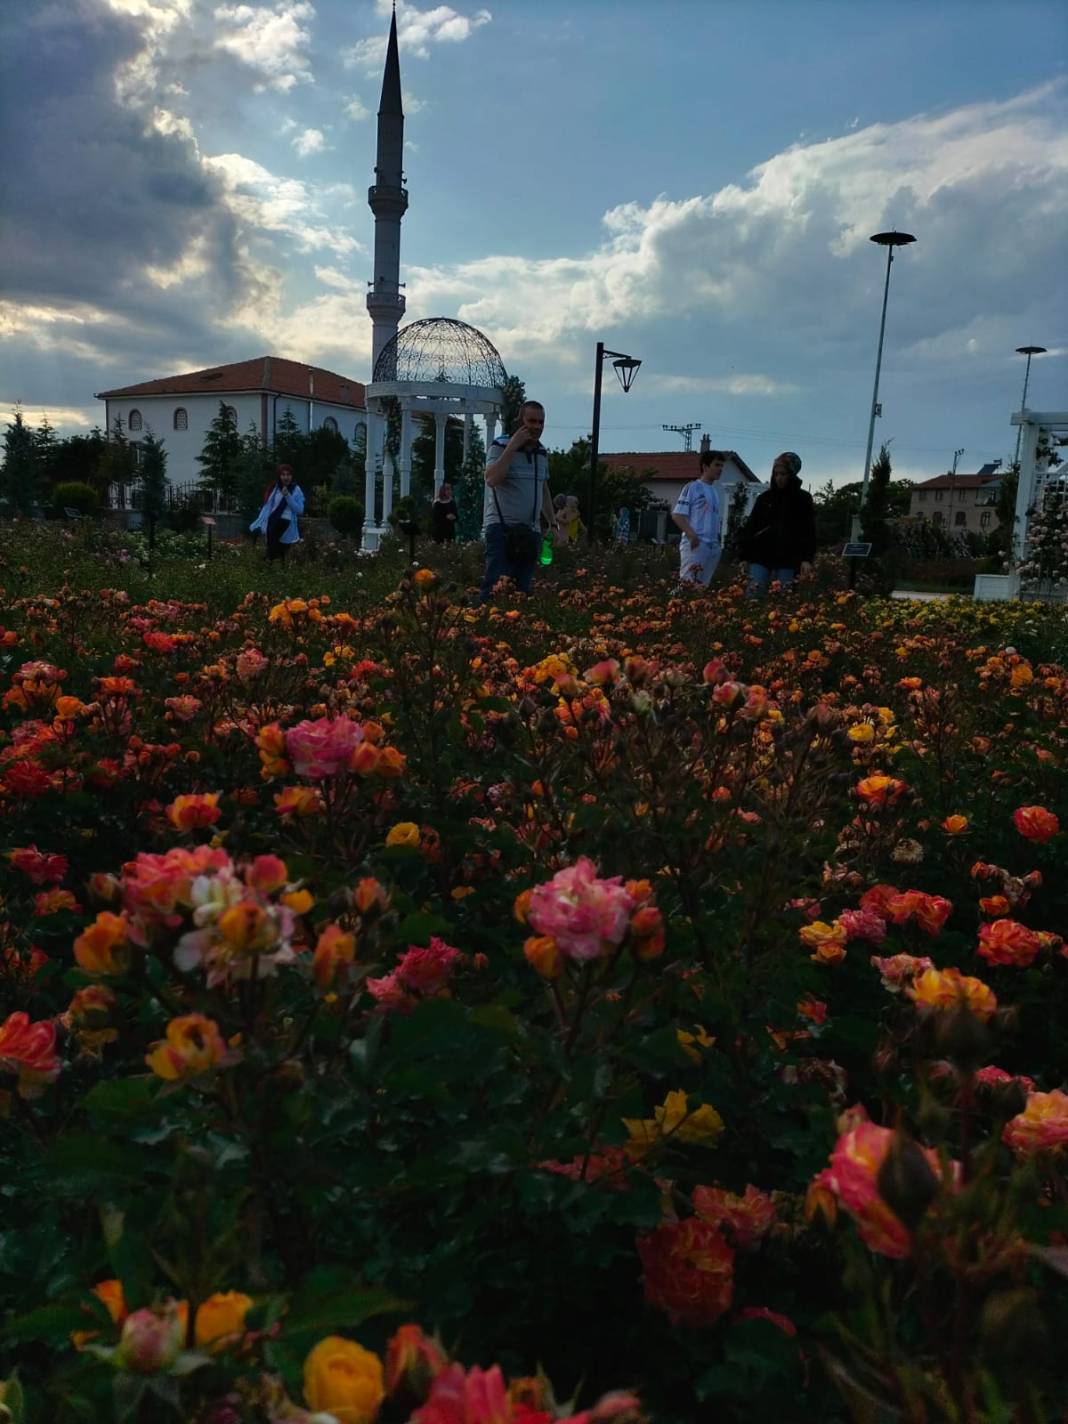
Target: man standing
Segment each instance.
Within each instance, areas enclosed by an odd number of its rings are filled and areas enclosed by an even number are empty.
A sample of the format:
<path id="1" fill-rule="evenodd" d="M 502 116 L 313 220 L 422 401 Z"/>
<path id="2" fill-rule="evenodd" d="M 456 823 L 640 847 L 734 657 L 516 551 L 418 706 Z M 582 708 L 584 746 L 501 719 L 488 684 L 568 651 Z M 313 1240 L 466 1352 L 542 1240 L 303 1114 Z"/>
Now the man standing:
<path id="1" fill-rule="evenodd" d="M 689 482 L 681 491 L 672 514 L 672 519 L 683 535 L 680 545 L 680 581 L 707 587 L 721 558 L 721 514 L 718 492 L 715 485 L 722 473 L 726 459 L 725 452 L 710 450 L 702 453 L 699 480 Z"/>
<path id="2" fill-rule="evenodd" d="M 521 592 L 529 592 L 541 547 L 541 520 L 554 528 L 556 520 L 549 489 L 548 453 L 540 442 L 545 424 L 545 410 L 539 401 L 526 401 L 521 408 L 519 424 L 510 437 L 498 436 L 487 453 L 484 502 L 483 533 L 486 549 L 480 601 L 488 603 L 497 580 L 507 575 Z"/>

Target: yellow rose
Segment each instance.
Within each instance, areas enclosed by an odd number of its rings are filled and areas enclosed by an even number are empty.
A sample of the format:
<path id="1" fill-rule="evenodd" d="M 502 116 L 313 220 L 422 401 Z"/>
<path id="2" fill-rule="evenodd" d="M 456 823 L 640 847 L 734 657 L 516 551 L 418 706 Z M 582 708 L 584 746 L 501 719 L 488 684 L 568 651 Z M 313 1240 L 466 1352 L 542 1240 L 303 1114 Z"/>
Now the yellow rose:
<path id="1" fill-rule="evenodd" d="M 376 1417 L 384 1397 L 383 1368 L 378 1357 L 355 1342 L 338 1336 L 329 1336 L 318 1343 L 309 1354 L 304 1365 L 304 1392 L 306 1401 L 313 1410 L 331 1412 L 341 1424 L 371 1424 Z"/>
<path id="2" fill-rule="evenodd" d="M 387 834 L 386 841 L 386 846 L 403 846 L 417 848 L 420 842 L 420 832 L 417 824 L 409 822 L 402 822 L 394 825 Z"/>
<path id="3" fill-rule="evenodd" d="M 200 1305 L 195 1316 L 195 1341 L 198 1348 L 208 1348 L 210 1353 L 217 1353 L 235 1343 L 235 1339 L 244 1333 L 246 1316 L 253 1303 L 250 1297 L 240 1292 L 214 1293 Z"/>
<path id="4" fill-rule="evenodd" d="M 875 733 L 874 729 L 870 723 L 858 723 L 849 729 L 848 736 L 851 741 L 855 743 L 866 743 L 870 742 L 874 739 Z"/>

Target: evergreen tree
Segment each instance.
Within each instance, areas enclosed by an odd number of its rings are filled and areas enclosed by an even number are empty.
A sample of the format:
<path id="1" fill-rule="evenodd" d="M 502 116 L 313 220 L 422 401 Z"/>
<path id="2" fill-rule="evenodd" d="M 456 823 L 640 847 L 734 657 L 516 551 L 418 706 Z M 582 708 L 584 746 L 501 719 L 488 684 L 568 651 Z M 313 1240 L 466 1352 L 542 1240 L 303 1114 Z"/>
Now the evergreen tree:
<path id="1" fill-rule="evenodd" d="M 509 435 L 518 427 L 521 408 L 526 398 L 525 383 L 515 375 L 509 375 L 503 386 L 502 425 L 505 435 Z"/>
<path id="2" fill-rule="evenodd" d="M 141 459 L 138 470 L 143 518 L 148 530 L 150 548 L 154 548 L 157 525 L 165 513 L 167 499 L 166 452 L 163 441 L 157 438 L 150 430 L 146 430 L 141 441 Z"/>
<path id="3" fill-rule="evenodd" d="M 127 437 L 125 425 L 121 417 L 116 416 L 97 470 L 105 496 L 109 486 L 114 483 L 120 487 L 120 506 L 125 506 L 125 489 L 136 477 L 136 459 Z"/>
<path id="4" fill-rule="evenodd" d="M 38 475 L 38 485 L 41 490 L 50 489 L 55 480 L 55 469 L 61 442 L 57 440 L 54 429 L 49 422 L 47 414 L 43 413 L 39 424 L 34 434 L 33 439 Z"/>
<path id="5" fill-rule="evenodd" d="M 454 483 L 453 491 L 457 506 L 457 539 L 463 541 L 475 540 L 481 536 L 484 502 L 486 453 L 484 441 L 480 429 L 474 424 L 470 437 L 467 460 L 463 462 Z"/>
<path id="6" fill-rule="evenodd" d="M 354 447 L 340 459 L 333 473 L 330 483 L 332 496 L 345 495 L 362 497 L 364 489 L 366 465 L 366 426 L 358 425 Z"/>
<path id="7" fill-rule="evenodd" d="M 241 439 L 237 429 L 236 418 L 232 410 L 220 400 L 218 413 L 209 426 L 202 451 L 196 458 L 202 466 L 201 484 L 223 498 L 232 498 L 236 492 L 237 468 L 241 453 Z"/>
<path id="8" fill-rule="evenodd" d="M 39 466 L 34 434 L 24 422 L 21 409 L 16 408 L 13 421 L 8 423 L 4 437 L 4 458 L 0 476 L 0 498 L 22 513 L 28 512 L 37 502 L 39 491 Z"/>
<path id="9" fill-rule="evenodd" d="M 883 442 L 876 459 L 871 467 L 867 499 L 861 514 L 862 533 L 865 541 L 871 542 L 873 555 L 881 555 L 889 543 L 889 531 L 888 516 L 890 501 L 889 487 L 891 474 L 891 463 L 888 444 Z"/>
<path id="10" fill-rule="evenodd" d="M 274 463 L 272 453 L 262 442 L 256 427 L 253 422 L 240 441 L 240 450 L 236 471 L 236 491 L 238 512 L 247 525 L 253 521 L 262 506 L 266 491 L 274 481 Z"/>
<path id="11" fill-rule="evenodd" d="M 81 482 L 92 486 L 101 498 L 106 492 L 106 480 L 101 468 L 107 445 L 106 438 L 98 426 L 87 435 L 76 435 L 57 442 L 52 465 L 52 478 L 54 483 Z"/>
<path id="12" fill-rule="evenodd" d="M 296 478 L 298 469 L 303 461 L 305 437 L 297 424 L 291 410 L 287 407 L 280 418 L 276 421 L 273 454 L 275 464 L 287 464 L 292 467 Z"/>

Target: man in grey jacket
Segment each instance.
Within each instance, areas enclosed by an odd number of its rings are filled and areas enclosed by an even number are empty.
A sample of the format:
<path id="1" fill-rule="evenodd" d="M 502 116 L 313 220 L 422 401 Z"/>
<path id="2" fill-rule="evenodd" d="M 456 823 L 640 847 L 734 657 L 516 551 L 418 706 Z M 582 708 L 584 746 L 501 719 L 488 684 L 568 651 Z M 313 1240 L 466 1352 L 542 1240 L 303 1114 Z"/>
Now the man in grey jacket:
<path id="1" fill-rule="evenodd" d="M 541 520 L 553 529 L 557 523 L 549 489 L 548 453 L 540 442 L 545 424 L 545 411 L 540 402 L 530 400 L 521 407 L 519 424 L 509 438 L 498 436 L 487 453 L 484 500 L 483 533 L 486 548 L 484 574 L 481 589 L 481 602 L 488 603 L 497 580 L 507 575 L 521 592 L 529 592 L 540 549 Z"/>

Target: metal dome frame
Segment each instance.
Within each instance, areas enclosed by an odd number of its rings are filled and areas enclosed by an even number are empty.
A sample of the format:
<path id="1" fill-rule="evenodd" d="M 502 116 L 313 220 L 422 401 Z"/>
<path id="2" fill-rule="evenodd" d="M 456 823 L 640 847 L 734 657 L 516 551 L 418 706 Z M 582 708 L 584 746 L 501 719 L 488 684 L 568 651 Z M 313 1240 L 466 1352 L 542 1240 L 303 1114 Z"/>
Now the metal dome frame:
<path id="1" fill-rule="evenodd" d="M 432 419 L 435 433 L 435 487 L 444 481 L 445 428 L 450 417 L 463 419 L 463 453 L 466 461 L 475 419 L 484 420 L 486 449 L 492 444 L 503 409 L 507 371 L 493 343 L 473 326 L 452 317 L 422 318 L 397 331 L 380 352 L 370 384 L 364 389 L 367 413 L 367 444 L 363 549 L 376 549 L 387 528 L 394 498 L 394 479 L 402 499 L 410 490 L 413 440 L 421 424 Z M 401 413 L 399 451 L 387 454 L 385 437 L 388 412 L 395 402 Z"/>
<path id="2" fill-rule="evenodd" d="M 425 384 L 435 383 L 499 391 L 508 377 L 498 351 L 484 334 L 469 324 L 454 318 L 433 317 L 419 320 L 401 328 L 382 350 L 374 369 L 372 384 L 399 382 Z"/>

